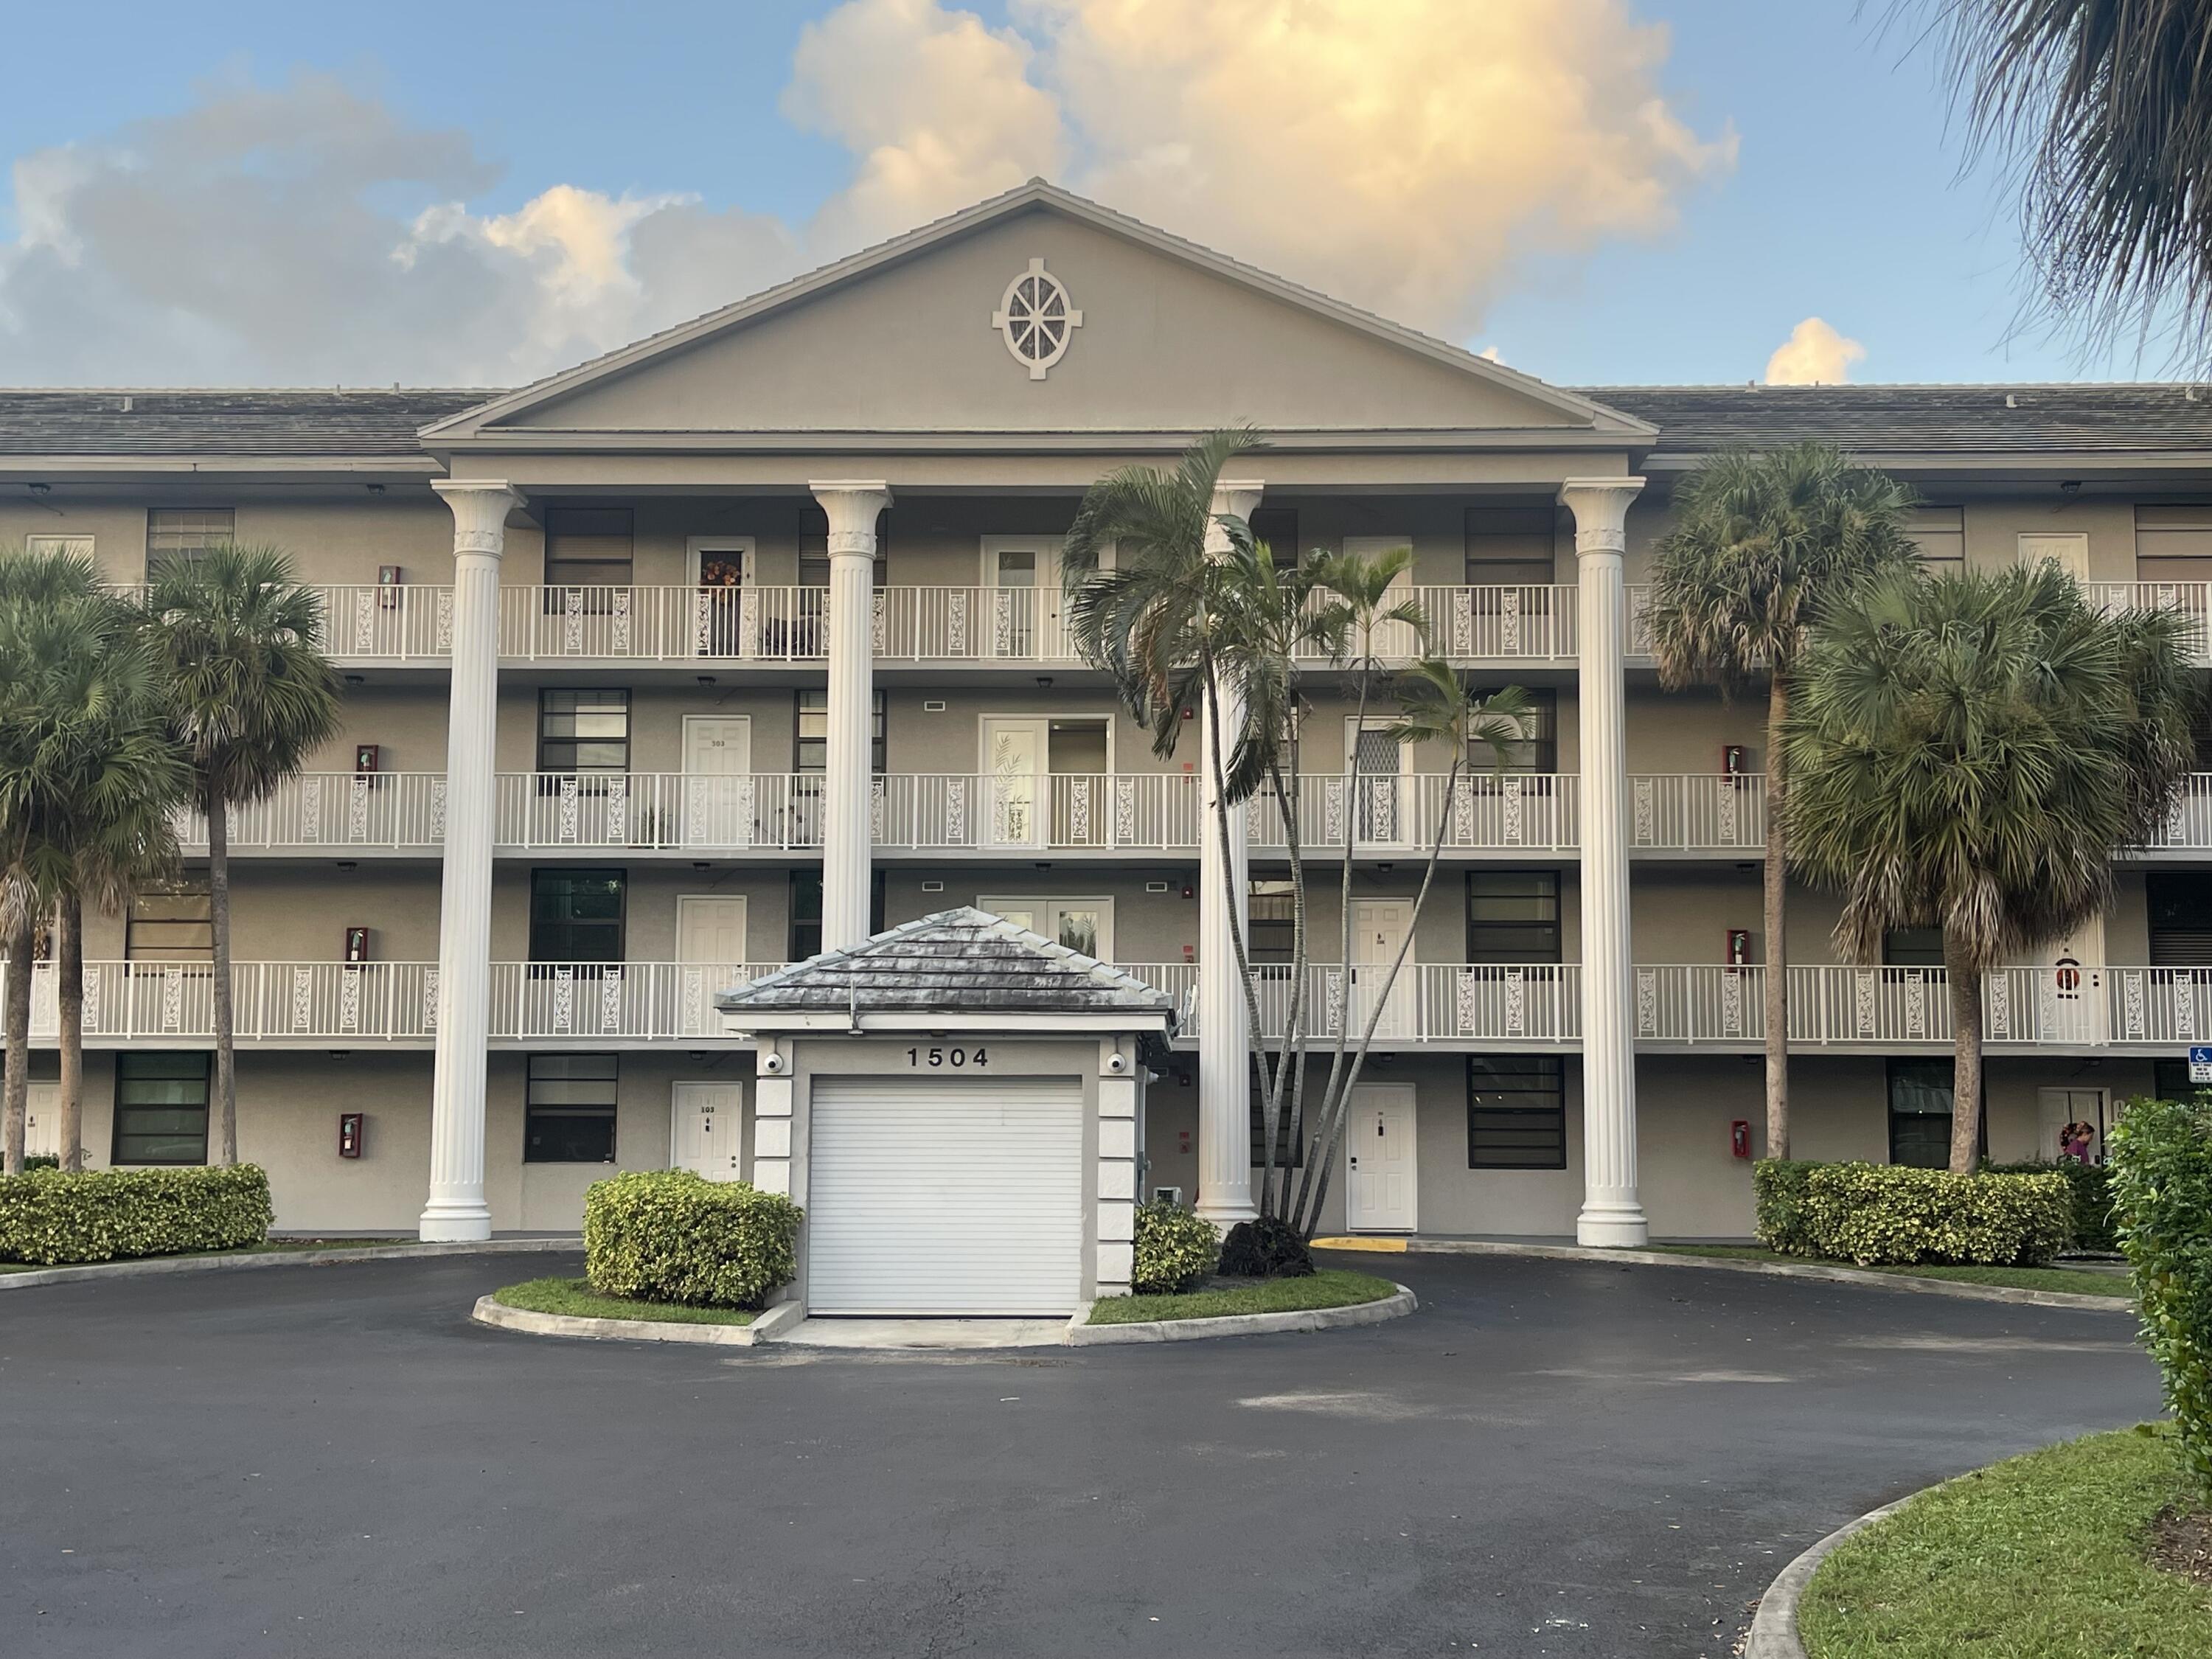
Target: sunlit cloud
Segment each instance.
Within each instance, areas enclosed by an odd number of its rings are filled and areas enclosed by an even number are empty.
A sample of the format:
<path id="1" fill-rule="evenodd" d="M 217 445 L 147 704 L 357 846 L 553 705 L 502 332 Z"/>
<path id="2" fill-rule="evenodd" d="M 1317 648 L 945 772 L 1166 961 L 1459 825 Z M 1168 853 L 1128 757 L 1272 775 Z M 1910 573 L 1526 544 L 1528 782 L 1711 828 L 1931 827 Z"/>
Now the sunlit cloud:
<path id="1" fill-rule="evenodd" d="M 1866 349 L 1859 341 L 1844 336 L 1824 319 L 1814 315 L 1798 322 L 1784 342 L 1769 356 L 1764 376 L 1768 385 L 1842 384 L 1847 380 L 1850 366 L 1866 358 Z"/>

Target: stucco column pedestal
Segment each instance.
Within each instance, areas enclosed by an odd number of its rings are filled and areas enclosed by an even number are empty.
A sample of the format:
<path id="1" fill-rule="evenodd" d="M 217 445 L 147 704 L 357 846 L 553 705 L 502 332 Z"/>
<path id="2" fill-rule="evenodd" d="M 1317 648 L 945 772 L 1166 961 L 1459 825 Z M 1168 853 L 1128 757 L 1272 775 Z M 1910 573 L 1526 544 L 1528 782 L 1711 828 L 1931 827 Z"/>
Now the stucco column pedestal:
<path id="1" fill-rule="evenodd" d="M 830 573 L 828 602 L 828 654 L 823 864 L 823 945 L 825 950 L 849 949 L 871 936 L 872 781 L 872 593 L 878 518 L 892 500 L 884 481 L 811 481 L 809 487 L 826 514 Z"/>
<path id="2" fill-rule="evenodd" d="M 455 520 L 450 701 L 437 987 L 427 994 L 436 1015 L 428 1194 L 418 1233 L 426 1243 L 489 1239 L 492 1222 L 483 1188 L 498 648 L 499 577 L 507 515 L 524 497 L 503 482 L 441 481 L 432 486 L 447 501 Z"/>
<path id="3" fill-rule="evenodd" d="M 1624 680 L 1626 620 L 1623 561 L 1626 512 L 1644 485 L 1640 477 L 1565 480 L 1559 497 L 1575 516 L 1578 577 L 1581 813 L 1581 899 L 1584 1202 L 1576 1222 L 1578 1243 L 1589 1246 L 1635 1247 L 1648 1243 L 1649 1227 L 1638 1195 L 1627 844 Z"/>
<path id="4" fill-rule="evenodd" d="M 1201 862 L 1198 957 L 1199 1060 L 1198 1212 L 1224 1229 L 1257 1216 L 1252 1196 L 1249 1022 L 1231 932 L 1232 913 L 1249 949 L 1247 811 L 1243 805 L 1231 808 L 1225 860 L 1217 824 L 1212 710 L 1200 708 Z M 1218 516 L 1249 518 L 1264 489 L 1259 481 L 1222 481 L 1216 484 L 1206 544 L 1210 551 L 1225 555 L 1231 544 Z M 1232 751 L 1246 719 L 1243 698 L 1232 690 L 1222 696 L 1218 723 L 1224 748 Z"/>

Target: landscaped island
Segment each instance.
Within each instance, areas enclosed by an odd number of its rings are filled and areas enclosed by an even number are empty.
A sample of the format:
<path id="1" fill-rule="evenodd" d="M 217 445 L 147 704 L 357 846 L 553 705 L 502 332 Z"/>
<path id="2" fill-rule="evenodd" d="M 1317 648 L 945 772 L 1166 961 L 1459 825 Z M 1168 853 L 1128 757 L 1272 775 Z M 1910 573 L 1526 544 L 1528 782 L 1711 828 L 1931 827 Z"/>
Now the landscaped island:
<path id="1" fill-rule="evenodd" d="M 1136 1294 L 1103 1299 L 1094 1304 L 1088 1323 L 1100 1325 L 1301 1311 L 1351 1306 L 1382 1300 L 1398 1293 L 1395 1283 L 1372 1275 L 1344 1270 L 1322 1270 L 1302 1277 L 1233 1282 L 1215 1279 L 1185 1293 Z"/>

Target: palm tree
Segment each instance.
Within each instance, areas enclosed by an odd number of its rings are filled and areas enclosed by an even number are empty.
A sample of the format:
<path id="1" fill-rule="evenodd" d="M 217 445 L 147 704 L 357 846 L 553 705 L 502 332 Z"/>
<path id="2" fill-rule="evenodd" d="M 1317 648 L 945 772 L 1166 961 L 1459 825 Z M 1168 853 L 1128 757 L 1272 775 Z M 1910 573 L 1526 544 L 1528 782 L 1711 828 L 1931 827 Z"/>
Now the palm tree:
<path id="1" fill-rule="evenodd" d="M 1823 607 L 1854 584 L 1911 562 L 1916 551 L 1902 529 L 1911 492 L 1883 473 L 1857 465 L 1832 446 L 1808 443 L 1771 453 L 1726 453 L 1704 462 L 1676 490 L 1674 523 L 1656 549 L 1647 619 L 1662 681 L 1670 690 L 1705 683 L 1733 699 L 1765 676 L 1767 687 L 1766 801 L 1763 870 L 1764 994 L 1767 1156 L 1789 1157 L 1785 805 L 1787 774 L 1781 735 L 1788 713 L 1790 682 L 1811 623 Z"/>
<path id="2" fill-rule="evenodd" d="M 1386 623 L 1421 628 L 1420 611 L 1392 587 L 1411 558 L 1404 550 L 1372 560 L 1317 554 L 1285 568 L 1240 519 L 1224 515 L 1217 546 L 1208 547 L 1214 487 L 1223 465 L 1258 441 L 1249 431 L 1224 431 L 1200 441 L 1172 474 L 1133 467 L 1103 478 L 1087 495 L 1064 547 L 1071 633 L 1083 658 L 1109 674 L 1132 714 L 1152 731 L 1156 754 L 1171 756 L 1182 736 L 1182 708 L 1202 704 L 1208 720 L 1213 828 L 1228 863 L 1230 809 L 1265 792 L 1279 812 L 1293 894 L 1291 965 L 1284 1030 L 1261 1097 L 1262 1158 L 1258 1208 L 1312 1235 L 1328 1187 L 1310 1162 L 1297 1191 L 1276 1160 L 1281 1146 L 1304 1148 L 1307 1024 L 1305 870 L 1298 817 L 1298 726 L 1305 709 L 1299 663 L 1310 647 L 1334 670 L 1350 670 L 1362 719 L 1385 677 L 1374 639 Z M 1443 664 L 1425 660 L 1406 677 L 1390 733 L 1402 742 L 1444 741 L 1453 745 L 1453 769 L 1443 798 L 1448 804 L 1472 744 L 1489 744 L 1502 767 L 1521 731 L 1526 700 L 1510 691 L 1479 704 Z M 1336 1152 L 1346 1106 L 1407 950 L 1385 971 L 1367 1022 L 1354 1042 L 1348 1018 L 1339 1021 L 1335 1054 L 1310 1145 Z M 1267 1054 L 1257 986 L 1243 930 L 1231 907 L 1231 936 L 1253 1054 Z M 1440 813 L 1414 911 L 1417 919 L 1441 854 L 1448 817 Z M 1350 959 L 1349 873 L 1355 848 L 1346 846 L 1344 962 Z M 1243 716 L 1231 732 L 1218 724 L 1224 703 Z M 1115 549 L 1114 568 L 1099 568 L 1107 547 Z"/>
<path id="3" fill-rule="evenodd" d="M 116 903 L 133 874 L 160 864 L 174 847 L 168 815 L 182 797 L 184 769 L 167 737 L 156 668 L 129 608 L 100 587 L 89 560 L 58 554 L 0 562 L 0 837 L 9 951 L 5 1168 L 21 1169 L 33 930 L 38 915 L 53 909 L 60 1056 L 60 1157 L 64 1170 L 80 1168 L 82 1154 L 82 902 Z"/>
<path id="4" fill-rule="evenodd" d="M 340 728 L 340 694 L 337 673 L 316 645 L 324 622 L 319 595 L 299 584 L 289 557 L 275 549 L 222 546 L 167 568 L 153 584 L 147 604 L 154 636 L 167 665 L 172 725 L 194 772 L 193 794 L 207 821 L 212 933 L 217 1131 L 211 1161 L 227 1166 L 237 1160 L 234 1018 L 230 965 L 228 812 L 232 806 L 263 799 Z"/>
<path id="5" fill-rule="evenodd" d="M 1845 896 L 1836 938 L 1840 952 L 1856 963 L 1878 963 L 1887 929 L 1940 926 L 1954 1033 L 1953 1170 L 1975 1167 L 1981 1113 L 1982 981 L 1990 967 L 2101 915 L 2110 900 L 2114 853 L 2145 841 L 2169 815 L 2192 763 L 2191 724 L 2203 697 L 2183 653 L 2183 619 L 2160 611 L 2100 615 L 2064 572 L 2041 566 L 1934 578 L 1893 574 L 1835 606 L 1802 656 L 1784 741 L 1793 781 L 1788 806 L 1790 842 L 1806 872 Z"/>
<path id="6" fill-rule="evenodd" d="M 2170 332 L 2179 352 L 2201 360 L 2212 344 L 2212 0 L 1942 0 L 1935 27 L 1945 37 L 1955 94 L 1966 104 L 1975 147 L 2020 176 L 2022 241 L 2040 286 L 2028 310 L 2051 322 L 2076 322 L 2086 335 Z"/>

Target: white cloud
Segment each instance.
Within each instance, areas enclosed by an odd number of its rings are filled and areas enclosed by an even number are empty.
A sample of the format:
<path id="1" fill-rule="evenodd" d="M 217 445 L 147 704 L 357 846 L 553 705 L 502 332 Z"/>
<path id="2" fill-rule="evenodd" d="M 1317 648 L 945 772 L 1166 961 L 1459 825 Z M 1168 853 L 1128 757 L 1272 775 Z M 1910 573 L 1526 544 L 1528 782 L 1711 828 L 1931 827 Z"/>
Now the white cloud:
<path id="1" fill-rule="evenodd" d="M 1785 341 L 1770 356 L 1764 375 L 1768 385 L 1842 384 L 1848 380 L 1850 366 L 1865 358 L 1867 350 L 1859 341 L 1844 336 L 1822 319 L 1813 315 L 1796 324 Z"/>
<path id="2" fill-rule="evenodd" d="M 783 111 L 852 152 L 854 173 L 806 224 L 704 206 L 695 194 L 650 191 L 615 196 L 555 181 L 505 212 L 480 205 L 501 179 L 462 131 L 420 128 L 332 76 L 303 73 L 280 87 L 218 86 L 191 110 L 15 160 L 13 241 L 0 241 L 0 382 L 516 382 L 593 355 L 1043 173 L 1153 222 L 1416 325 L 1461 336 L 1533 260 L 1574 259 L 1614 239 L 1664 235 L 1686 190 L 1734 162 L 1734 135 L 1699 136 L 1661 90 L 1666 33 L 1635 21 L 1629 0 L 1012 0 L 1006 28 L 936 0 L 849 0 L 801 32 Z"/>

